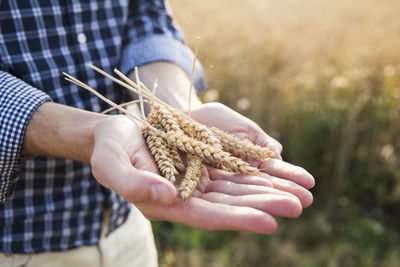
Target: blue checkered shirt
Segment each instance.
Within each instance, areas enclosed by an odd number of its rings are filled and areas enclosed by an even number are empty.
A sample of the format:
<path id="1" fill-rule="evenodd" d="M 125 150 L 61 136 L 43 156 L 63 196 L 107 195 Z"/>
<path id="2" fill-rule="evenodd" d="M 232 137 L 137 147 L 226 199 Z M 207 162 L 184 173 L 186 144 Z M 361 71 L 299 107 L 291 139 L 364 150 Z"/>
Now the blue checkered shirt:
<path id="1" fill-rule="evenodd" d="M 98 245 L 104 210 L 108 205 L 111 209 L 110 232 L 122 224 L 129 213 L 129 204 L 118 195 L 97 183 L 92 176 L 89 165 L 70 160 L 44 157 L 21 158 L 20 154 L 25 128 L 33 112 L 44 102 L 52 101 L 82 109 L 98 112 L 109 107 L 94 96 L 63 79 L 62 72 L 66 72 L 90 85 L 109 98 L 118 103 L 129 101 L 128 93 L 88 68 L 88 63 L 97 66 L 109 73 L 116 67 L 127 74 L 136 66 L 157 61 L 168 61 L 180 66 L 189 74 L 194 54 L 184 45 L 181 33 L 177 30 L 163 0 L 102 1 L 94 0 L 79 1 L 37 0 L 28 1 L 2 0 L 0 11 L 0 106 L 0 251 L 7 253 L 30 253 L 65 250 L 85 245 Z M 201 69 L 199 65 L 196 73 L 197 89 L 203 87 Z"/>

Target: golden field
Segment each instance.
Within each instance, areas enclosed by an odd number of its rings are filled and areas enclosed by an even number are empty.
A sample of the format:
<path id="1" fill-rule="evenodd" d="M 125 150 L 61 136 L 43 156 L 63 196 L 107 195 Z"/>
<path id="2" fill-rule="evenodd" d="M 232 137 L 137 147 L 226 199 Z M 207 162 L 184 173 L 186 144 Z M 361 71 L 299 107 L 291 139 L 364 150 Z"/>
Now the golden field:
<path id="1" fill-rule="evenodd" d="M 315 197 L 312 205 L 297 219 L 279 219 L 279 230 L 271 236 L 229 232 L 204 232 L 165 222 L 153 222 L 161 266 L 398 266 L 400 258 L 400 86 L 400 2 L 393 0 L 318 0 L 299 0 L 267 1 L 245 0 L 196 1 L 171 0 L 177 21 L 181 26 L 189 45 L 193 47 L 197 36 L 201 36 L 199 58 L 203 64 L 209 90 L 200 94 L 204 101 L 220 101 L 254 120 L 284 145 L 284 160 L 305 167 L 316 179 L 316 186 L 312 191 Z"/>

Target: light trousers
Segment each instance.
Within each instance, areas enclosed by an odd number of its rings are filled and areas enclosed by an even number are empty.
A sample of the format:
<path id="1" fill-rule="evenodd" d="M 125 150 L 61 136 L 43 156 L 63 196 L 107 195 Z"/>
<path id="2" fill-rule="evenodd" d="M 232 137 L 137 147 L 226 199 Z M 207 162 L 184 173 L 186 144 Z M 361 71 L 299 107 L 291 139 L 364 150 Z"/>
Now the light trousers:
<path id="1" fill-rule="evenodd" d="M 98 246 L 85 246 L 70 250 L 58 252 L 49 252 L 33 254 L 18 254 L 6 255 L 0 252 L 0 267 L 21 267 L 19 266 L 33 267 L 126 267 L 130 266 L 135 267 L 153 267 L 158 266 L 157 261 L 157 254 L 155 246 L 150 222 L 146 219 L 136 207 L 132 206 L 130 214 L 128 218 L 124 224 L 107 236 L 106 236 L 108 221 L 106 215 L 103 222 L 102 235 Z"/>

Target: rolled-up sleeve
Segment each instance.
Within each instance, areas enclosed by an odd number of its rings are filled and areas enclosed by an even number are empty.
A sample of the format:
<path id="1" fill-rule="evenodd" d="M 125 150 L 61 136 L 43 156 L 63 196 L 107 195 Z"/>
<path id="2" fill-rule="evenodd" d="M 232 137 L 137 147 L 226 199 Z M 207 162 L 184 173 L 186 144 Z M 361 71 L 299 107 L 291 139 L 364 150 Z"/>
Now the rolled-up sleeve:
<path id="1" fill-rule="evenodd" d="M 127 35 L 123 48 L 120 68 L 124 73 L 128 73 L 136 66 L 159 61 L 165 61 L 173 63 L 181 67 L 189 77 L 190 76 L 194 57 L 193 53 L 184 43 L 182 34 L 173 21 L 165 2 L 162 0 L 135 0 L 130 3 Z M 203 70 L 201 64 L 197 62 L 195 72 L 194 81 L 194 85 L 197 90 L 202 90 L 206 87 L 203 78 Z"/>
<path id="2" fill-rule="evenodd" d="M 0 112 L 0 203 L 5 203 L 12 193 L 18 178 L 21 150 L 26 127 L 30 118 L 34 112 L 42 103 L 52 101 L 48 95 L 10 74 L 0 70 L 0 103 L 1 107 Z"/>

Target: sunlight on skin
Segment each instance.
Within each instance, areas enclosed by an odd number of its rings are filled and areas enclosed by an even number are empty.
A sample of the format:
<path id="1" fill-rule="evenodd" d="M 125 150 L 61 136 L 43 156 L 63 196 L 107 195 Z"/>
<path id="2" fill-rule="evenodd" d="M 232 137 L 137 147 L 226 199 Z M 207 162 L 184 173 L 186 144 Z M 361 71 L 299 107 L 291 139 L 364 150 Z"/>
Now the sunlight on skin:
<path id="1" fill-rule="evenodd" d="M 296 196 L 271 187 L 271 183 L 253 179 L 246 175 L 243 181 L 236 183 L 238 175 L 226 175 L 222 172 L 214 177 L 204 170 L 203 184 L 204 182 L 203 192 L 197 191 L 195 196 L 184 202 L 177 196 L 176 187 L 160 176 L 155 174 L 156 167 L 147 148 L 143 138 L 131 138 L 142 134 L 134 122 L 123 116 L 114 116 L 96 125 L 94 133 L 94 146 L 91 161 L 92 171 L 98 181 L 121 195 L 124 199 L 135 204 L 147 218 L 154 220 L 166 220 L 179 223 L 206 230 L 235 230 L 259 233 L 273 233 L 277 226 L 274 217 L 296 217 L 300 215 L 302 210 L 302 205 Z M 218 177 L 224 177 L 220 182 Z M 247 180 L 251 185 L 246 184 Z"/>

